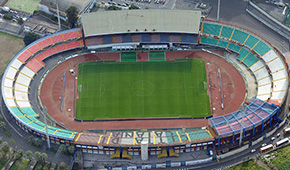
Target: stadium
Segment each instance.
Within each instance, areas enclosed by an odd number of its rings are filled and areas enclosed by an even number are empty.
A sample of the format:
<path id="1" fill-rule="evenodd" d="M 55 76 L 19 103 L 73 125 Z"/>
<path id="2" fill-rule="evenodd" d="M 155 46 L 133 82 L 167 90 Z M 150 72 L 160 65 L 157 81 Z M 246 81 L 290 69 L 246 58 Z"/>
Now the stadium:
<path id="1" fill-rule="evenodd" d="M 45 140 L 47 132 L 52 143 L 74 145 L 85 153 L 106 154 L 114 158 L 131 158 L 135 155 L 140 155 L 141 143 L 145 141 L 149 144 L 148 155 L 156 155 L 160 158 L 198 150 L 219 149 L 228 143 L 237 144 L 240 138 L 245 142 L 283 120 L 288 86 L 288 67 L 282 54 L 264 37 L 260 37 L 252 30 L 235 24 L 205 19 L 199 11 L 163 10 L 147 10 L 133 11 L 86 13 L 81 16 L 81 27 L 58 32 L 39 39 L 22 49 L 11 61 L 3 74 L 1 87 L 4 102 L 15 122 L 25 131 Z M 246 69 L 241 68 L 229 60 L 229 55 Z M 249 73 L 254 81 L 248 83 L 244 72 Z M 48 124 L 46 128 L 45 120 Z"/>

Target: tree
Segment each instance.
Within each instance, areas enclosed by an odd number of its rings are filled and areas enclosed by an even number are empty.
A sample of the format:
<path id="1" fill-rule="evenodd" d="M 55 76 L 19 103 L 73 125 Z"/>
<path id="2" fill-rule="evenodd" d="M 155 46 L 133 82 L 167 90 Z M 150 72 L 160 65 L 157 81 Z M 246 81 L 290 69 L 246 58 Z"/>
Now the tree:
<path id="1" fill-rule="evenodd" d="M 25 34 L 23 41 L 24 41 L 25 45 L 27 45 L 38 39 L 40 37 L 38 35 L 32 32 L 28 32 L 30 33 Z"/>
<path id="2" fill-rule="evenodd" d="M 37 151 L 34 153 L 35 160 L 36 159 L 38 161 L 42 160 L 41 159 L 41 153 Z"/>
<path id="3" fill-rule="evenodd" d="M 4 145 L 1 149 L 4 153 L 3 157 L 10 151 L 10 147 L 9 147 L 7 142 L 3 142 L 3 146 Z"/>
<path id="4" fill-rule="evenodd" d="M 3 141 L 3 138 L 1 136 L 0 139 L 0 145 Z"/>
<path id="5" fill-rule="evenodd" d="M 24 21 L 23 20 L 21 17 L 17 19 L 18 24 L 22 25 Z"/>
<path id="6" fill-rule="evenodd" d="M 22 158 L 23 154 L 24 153 L 22 149 L 20 149 L 17 151 L 17 155 L 15 156 L 15 160 L 19 160 L 17 159 Z"/>
<path id="7" fill-rule="evenodd" d="M 72 144 L 72 146 L 69 146 L 68 149 L 69 153 L 73 154 L 75 150 L 75 148 Z"/>
<path id="8" fill-rule="evenodd" d="M 0 120 L 4 119 L 3 118 L 2 114 L 1 116 L 0 114 Z"/>
<path id="9" fill-rule="evenodd" d="M 140 8 L 132 3 L 129 8 L 129 10 L 136 9 L 140 9 Z"/>
<path id="10" fill-rule="evenodd" d="M 30 142 L 33 142 L 35 138 L 34 139 L 34 135 L 33 137 L 32 135 L 28 137 L 28 141 Z"/>
<path id="11" fill-rule="evenodd" d="M 59 146 L 59 150 L 63 152 L 65 152 L 67 150 L 66 145 L 62 144 Z"/>
<path id="12" fill-rule="evenodd" d="M 43 162 L 45 165 L 45 162 L 48 157 L 46 153 L 42 153 L 41 156 Z"/>
<path id="13" fill-rule="evenodd" d="M 4 130 L 6 123 L 2 121 L 0 123 L 0 128 L 1 126 Z"/>
<path id="14" fill-rule="evenodd" d="M 71 28 L 73 28 L 77 25 L 78 15 L 78 11 L 76 7 L 75 6 L 71 6 L 65 11 L 66 13 L 66 15 L 68 19 L 68 23 L 69 23 Z"/>
<path id="15" fill-rule="evenodd" d="M 12 20 L 13 19 L 13 15 L 7 13 L 5 14 L 4 14 L 3 18 L 8 20 Z"/>
<path id="16" fill-rule="evenodd" d="M 121 10 L 121 8 L 115 5 L 112 5 L 108 7 L 108 10 Z"/>
<path id="17" fill-rule="evenodd" d="M 27 152 L 25 153 L 27 158 L 30 160 L 31 160 L 33 155 L 32 151 L 28 150 L 29 151 L 25 151 Z"/>
<path id="18" fill-rule="evenodd" d="M 13 146 L 15 144 L 15 140 L 13 139 L 11 139 L 10 142 Z"/>
<path id="19" fill-rule="evenodd" d="M 41 140 L 37 138 L 35 141 L 35 145 L 40 146 L 40 145 L 42 141 Z"/>

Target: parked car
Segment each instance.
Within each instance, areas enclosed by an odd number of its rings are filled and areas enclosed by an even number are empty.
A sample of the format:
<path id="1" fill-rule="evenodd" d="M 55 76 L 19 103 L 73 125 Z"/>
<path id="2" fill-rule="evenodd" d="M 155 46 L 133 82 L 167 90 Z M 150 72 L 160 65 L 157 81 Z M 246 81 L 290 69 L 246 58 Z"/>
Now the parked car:
<path id="1" fill-rule="evenodd" d="M 275 139 L 275 137 L 273 137 L 272 136 L 271 141 L 274 141 Z"/>
<path id="2" fill-rule="evenodd" d="M 262 143 L 262 147 L 267 146 L 267 144 L 265 142 L 263 145 Z"/>
<path id="3" fill-rule="evenodd" d="M 256 152 L 256 149 L 252 149 L 251 152 L 252 153 Z"/>
<path id="4" fill-rule="evenodd" d="M 277 135 L 277 139 L 280 135 L 280 134 L 279 132 Z"/>

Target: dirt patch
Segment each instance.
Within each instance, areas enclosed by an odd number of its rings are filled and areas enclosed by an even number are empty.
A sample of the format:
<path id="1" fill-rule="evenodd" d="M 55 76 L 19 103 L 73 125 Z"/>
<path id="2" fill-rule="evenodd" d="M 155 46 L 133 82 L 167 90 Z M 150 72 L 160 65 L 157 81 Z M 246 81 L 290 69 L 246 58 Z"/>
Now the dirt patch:
<path id="1" fill-rule="evenodd" d="M 19 38 L 12 36 L 0 33 L 0 69 L 0 73 L 1 75 L 4 71 L 7 65 L 10 61 L 15 55 L 17 52 L 21 50 L 25 46 L 23 40 L 20 38 Z"/>

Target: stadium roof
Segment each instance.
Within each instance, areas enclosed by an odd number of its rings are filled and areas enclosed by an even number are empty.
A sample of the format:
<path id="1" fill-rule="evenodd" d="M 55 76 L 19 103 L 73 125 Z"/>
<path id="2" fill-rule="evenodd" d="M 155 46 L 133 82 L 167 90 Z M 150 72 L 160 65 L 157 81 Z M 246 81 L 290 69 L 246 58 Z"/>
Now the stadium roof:
<path id="1" fill-rule="evenodd" d="M 103 12 L 87 13 L 82 15 L 81 20 L 83 27 L 85 37 L 90 36 L 115 33 L 121 33 L 134 32 L 132 33 L 141 32 L 168 32 L 172 33 L 176 32 L 181 33 L 198 33 L 200 24 L 201 15 L 201 11 L 177 10 L 124 10 L 120 11 L 107 11 Z"/>

